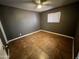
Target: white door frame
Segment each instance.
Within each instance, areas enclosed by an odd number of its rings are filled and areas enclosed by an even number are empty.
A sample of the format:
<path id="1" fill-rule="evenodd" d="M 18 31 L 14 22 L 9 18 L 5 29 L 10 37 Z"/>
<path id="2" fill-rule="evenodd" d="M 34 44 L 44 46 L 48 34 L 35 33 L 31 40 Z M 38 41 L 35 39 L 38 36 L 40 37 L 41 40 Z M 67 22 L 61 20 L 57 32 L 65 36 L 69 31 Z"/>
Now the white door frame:
<path id="1" fill-rule="evenodd" d="M 4 30 L 2 24 L 0 20 L 0 28 L 1 30 L 6 43 L 7 45 L 8 43 L 7 38 Z"/>

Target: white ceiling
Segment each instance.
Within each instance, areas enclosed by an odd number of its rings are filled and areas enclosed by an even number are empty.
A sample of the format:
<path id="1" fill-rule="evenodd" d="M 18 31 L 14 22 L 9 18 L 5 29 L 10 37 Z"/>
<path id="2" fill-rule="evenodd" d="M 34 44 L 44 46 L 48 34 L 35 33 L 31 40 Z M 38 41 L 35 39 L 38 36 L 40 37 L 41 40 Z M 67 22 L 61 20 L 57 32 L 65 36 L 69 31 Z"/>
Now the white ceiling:
<path id="1" fill-rule="evenodd" d="M 47 6 L 46 4 L 46 6 L 44 5 L 41 9 L 37 9 L 35 4 L 31 3 L 28 2 L 33 1 L 31 0 L 0 0 L 0 4 L 1 4 L 13 7 L 20 8 L 26 10 L 34 11 L 39 12 L 45 11 L 50 9 L 58 7 L 64 5 L 76 2 L 77 1 L 79 0 L 49 0 L 47 1 L 51 1 L 52 4 Z M 27 1 L 28 3 L 26 3 Z"/>

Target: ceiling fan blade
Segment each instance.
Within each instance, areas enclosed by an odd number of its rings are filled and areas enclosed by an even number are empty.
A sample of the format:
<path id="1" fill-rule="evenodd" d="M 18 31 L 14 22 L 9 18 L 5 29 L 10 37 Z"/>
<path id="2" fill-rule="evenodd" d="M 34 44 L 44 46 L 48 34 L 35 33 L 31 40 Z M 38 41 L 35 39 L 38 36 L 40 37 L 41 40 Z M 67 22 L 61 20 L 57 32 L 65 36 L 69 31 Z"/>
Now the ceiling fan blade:
<path id="1" fill-rule="evenodd" d="M 40 0 L 42 3 L 48 1 L 46 0 Z"/>
<path id="2" fill-rule="evenodd" d="M 46 5 L 42 5 L 45 6 L 53 6 L 53 4 L 44 4 Z"/>
<path id="3" fill-rule="evenodd" d="M 51 1 L 47 1 L 42 3 L 44 5 L 48 5 L 46 4 L 52 5 L 52 2 Z"/>
<path id="4" fill-rule="evenodd" d="M 33 3 L 40 4 L 41 3 L 40 0 L 32 0 L 35 2 Z"/>
<path id="5" fill-rule="evenodd" d="M 34 2 L 38 4 L 43 4 L 41 3 L 48 1 L 46 0 L 33 0 Z"/>

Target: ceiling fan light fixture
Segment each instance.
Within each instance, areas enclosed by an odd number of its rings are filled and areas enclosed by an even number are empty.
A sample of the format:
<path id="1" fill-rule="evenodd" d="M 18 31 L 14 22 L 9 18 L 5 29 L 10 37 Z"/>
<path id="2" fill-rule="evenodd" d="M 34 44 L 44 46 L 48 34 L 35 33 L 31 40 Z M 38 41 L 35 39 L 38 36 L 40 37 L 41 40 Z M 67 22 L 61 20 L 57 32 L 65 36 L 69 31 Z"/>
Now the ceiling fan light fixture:
<path id="1" fill-rule="evenodd" d="M 38 9 L 42 8 L 42 6 L 43 5 L 39 4 L 37 6 Z"/>

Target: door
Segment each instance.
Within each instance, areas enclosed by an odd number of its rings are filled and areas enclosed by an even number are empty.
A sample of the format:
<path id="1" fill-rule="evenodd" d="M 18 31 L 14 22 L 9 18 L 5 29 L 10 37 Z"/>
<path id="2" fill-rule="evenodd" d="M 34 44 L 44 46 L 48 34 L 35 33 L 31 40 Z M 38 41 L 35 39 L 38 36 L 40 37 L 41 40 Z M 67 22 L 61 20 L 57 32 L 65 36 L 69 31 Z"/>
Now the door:
<path id="1" fill-rule="evenodd" d="M 0 59 L 9 59 L 9 57 L 6 52 L 4 48 L 4 44 L 3 46 L 2 42 L 0 37 Z"/>

